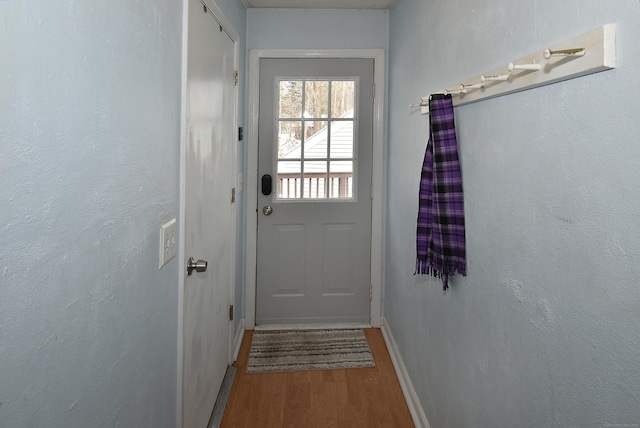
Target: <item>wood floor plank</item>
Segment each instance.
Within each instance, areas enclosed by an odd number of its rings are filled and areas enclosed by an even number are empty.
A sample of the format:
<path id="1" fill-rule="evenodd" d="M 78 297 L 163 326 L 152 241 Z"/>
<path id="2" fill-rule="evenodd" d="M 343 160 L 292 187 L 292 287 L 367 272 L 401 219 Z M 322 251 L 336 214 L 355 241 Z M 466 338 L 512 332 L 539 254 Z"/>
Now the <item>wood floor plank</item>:
<path id="1" fill-rule="evenodd" d="M 290 427 L 323 428 L 391 427 L 395 428 L 414 427 L 382 335 L 379 329 L 366 329 L 365 333 L 376 363 L 376 367 L 350 369 L 273 373 L 247 374 L 246 369 L 253 331 L 246 332 L 237 361 L 234 365 L 237 371 L 222 422 L 221 427 L 226 428 L 258 427 L 263 428 Z"/>

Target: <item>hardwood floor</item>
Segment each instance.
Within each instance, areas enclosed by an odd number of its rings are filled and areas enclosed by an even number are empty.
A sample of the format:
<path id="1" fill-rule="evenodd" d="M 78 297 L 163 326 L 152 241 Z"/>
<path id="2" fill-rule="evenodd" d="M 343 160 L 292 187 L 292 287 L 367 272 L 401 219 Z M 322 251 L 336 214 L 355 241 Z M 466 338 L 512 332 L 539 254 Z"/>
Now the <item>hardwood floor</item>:
<path id="1" fill-rule="evenodd" d="M 382 335 L 379 329 L 366 329 L 365 333 L 376 363 L 374 368 L 256 374 L 246 374 L 246 367 L 253 331 L 245 332 L 238 360 L 234 365 L 238 369 L 222 421 L 221 427 L 254 427 L 258 428 L 285 427 L 323 428 L 340 427 L 348 428 L 361 427 L 414 427 Z"/>

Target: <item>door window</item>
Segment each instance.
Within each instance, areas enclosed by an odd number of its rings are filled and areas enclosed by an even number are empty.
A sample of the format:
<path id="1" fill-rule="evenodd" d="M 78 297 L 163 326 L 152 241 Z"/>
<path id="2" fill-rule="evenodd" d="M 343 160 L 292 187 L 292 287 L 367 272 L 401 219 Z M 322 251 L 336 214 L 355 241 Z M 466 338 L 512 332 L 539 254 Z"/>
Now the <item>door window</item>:
<path id="1" fill-rule="evenodd" d="M 329 200 L 340 201 L 349 201 L 355 199 L 354 171 L 356 167 L 355 133 L 357 128 L 354 124 L 357 119 L 357 78 L 347 78 L 333 79 L 319 78 L 297 79 L 277 78 L 277 86 L 276 145 L 276 155 L 277 187 L 276 200 L 315 201 Z"/>

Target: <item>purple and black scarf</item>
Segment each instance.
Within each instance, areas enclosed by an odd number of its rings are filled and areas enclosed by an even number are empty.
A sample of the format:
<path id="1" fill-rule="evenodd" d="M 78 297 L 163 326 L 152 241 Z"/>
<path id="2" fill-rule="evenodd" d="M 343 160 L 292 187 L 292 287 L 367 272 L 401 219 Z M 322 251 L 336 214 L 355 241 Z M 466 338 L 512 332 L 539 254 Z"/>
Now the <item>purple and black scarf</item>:
<path id="1" fill-rule="evenodd" d="M 426 150 L 421 176 L 419 199 L 419 208 L 417 224 L 417 251 L 416 274 L 429 274 L 442 279 L 443 289 L 448 290 L 448 276 L 458 273 L 466 277 L 465 227 L 462 180 L 458 155 L 452 101 L 451 95 L 433 94 L 429 99 L 430 135 Z"/>

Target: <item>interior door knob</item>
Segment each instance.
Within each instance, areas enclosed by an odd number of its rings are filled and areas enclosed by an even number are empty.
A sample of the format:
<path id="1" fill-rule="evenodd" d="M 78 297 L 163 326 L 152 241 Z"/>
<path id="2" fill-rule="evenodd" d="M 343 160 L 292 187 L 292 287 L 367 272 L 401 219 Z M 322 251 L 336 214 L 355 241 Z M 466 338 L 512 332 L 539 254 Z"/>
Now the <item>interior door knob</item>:
<path id="1" fill-rule="evenodd" d="M 191 257 L 190 257 L 187 264 L 187 273 L 189 277 L 192 273 L 194 269 L 197 272 L 205 272 L 207 269 L 208 262 L 205 260 L 200 260 L 196 261 Z"/>
<path id="2" fill-rule="evenodd" d="M 272 214 L 273 210 L 271 206 L 265 206 L 262 211 L 265 216 L 268 216 Z"/>

